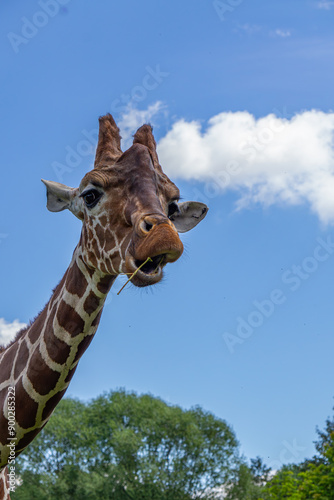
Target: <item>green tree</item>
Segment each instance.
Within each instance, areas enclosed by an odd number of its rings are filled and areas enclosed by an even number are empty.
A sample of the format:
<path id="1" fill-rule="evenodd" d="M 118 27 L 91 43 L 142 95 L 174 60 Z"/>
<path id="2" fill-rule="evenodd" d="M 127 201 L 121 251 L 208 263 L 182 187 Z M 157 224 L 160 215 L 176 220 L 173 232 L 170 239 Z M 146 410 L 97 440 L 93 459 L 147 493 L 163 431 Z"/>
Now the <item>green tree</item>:
<path id="1" fill-rule="evenodd" d="M 123 391 L 116 391 L 104 395 L 86 404 L 72 399 L 66 399 L 61 402 L 52 418 L 42 432 L 31 444 L 18 460 L 18 473 L 24 482 L 17 490 L 13 499 L 24 500 L 31 498 L 39 500 L 64 499 L 74 499 L 155 500 L 187 500 L 195 498 L 209 498 L 211 489 L 229 481 L 238 465 L 238 444 L 234 434 L 226 423 L 198 407 L 186 411 L 176 406 L 168 405 L 161 400 L 148 395 L 139 396 Z"/>
<path id="2" fill-rule="evenodd" d="M 257 500 L 262 498 L 263 487 L 268 480 L 271 469 L 265 466 L 261 458 L 259 457 L 250 460 L 252 465 L 248 466 L 245 461 L 241 461 L 239 466 L 235 473 L 235 477 L 233 479 L 227 486 L 225 500 Z"/>
<path id="3" fill-rule="evenodd" d="M 268 480 L 271 472 L 271 468 L 265 465 L 260 457 L 256 457 L 255 459 L 251 459 L 251 463 L 250 470 L 252 472 L 254 483 L 261 486 L 267 483 Z"/>
<path id="4" fill-rule="evenodd" d="M 287 466 L 283 467 L 265 487 L 266 498 L 273 500 L 281 500 L 285 499 L 298 500 L 334 500 L 334 420 L 327 419 L 324 431 L 317 430 L 319 439 L 315 443 L 316 449 L 318 453 L 313 459 L 306 461 L 298 465 Z"/>
<path id="5" fill-rule="evenodd" d="M 298 490 L 299 486 L 299 466 L 289 465 L 287 466 L 283 466 L 281 470 L 277 472 L 273 479 L 267 483 L 262 494 L 261 498 L 273 500 L 284 499 L 299 500 L 300 498 Z"/>
<path id="6" fill-rule="evenodd" d="M 231 484 L 229 488 L 227 489 L 226 500 L 257 500 L 259 497 L 262 488 L 258 485 L 257 486 L 253 473 L 246 463 L 241 463 L 237 472 L 235 480 Z"/>

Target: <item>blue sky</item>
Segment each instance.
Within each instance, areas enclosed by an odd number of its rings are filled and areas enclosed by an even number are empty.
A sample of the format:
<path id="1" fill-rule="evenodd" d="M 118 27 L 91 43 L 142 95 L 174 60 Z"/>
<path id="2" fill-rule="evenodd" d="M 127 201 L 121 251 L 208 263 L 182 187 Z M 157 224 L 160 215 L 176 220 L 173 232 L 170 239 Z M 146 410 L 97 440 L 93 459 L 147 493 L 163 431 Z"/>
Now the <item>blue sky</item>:
<path id="1" fill-rule="evenodd" d="M 0 303 L 0 333 L 4 336 L 39 313 L 66 269 L 80 234 L 80 222 L 69 213 L 48 213 L 41 177 L 75 186 L 92 166 L 98 116 L 110 111 L 121 126 L 125 147 L 136 127 L 149 120 L 153 124 L 162 166 L 180 188 L 184 199 L 204 200 L 211 207 L 207 218 L 194 230 L 182 236 L 186 255 L 166 269 L 165 281 L 154 288 L 141 291 L 130 286 L 118 297 L 116 293 L 124 282 L 118 279 L 108 299 L 98 333 L 80 363 L 67 395 L 87 399 L 117 387 L 149 393 L 186 408 L 198 404 L 225 420 L 234 428 L 243 453 L 249 458 L 259 455 L 273 468 L 314 454 L 315 427 L 332 414 L 333 398 L 334 197 L 333 118 L 332 105 L 334 43 L 333 32 L 334 2 L 328 1 L 174 1 L 79 2 L 75 0 L 2 2 L 0 26 L 2 64 L 1 70 L 2 207 L 0 225 L 1 278 Z"/>

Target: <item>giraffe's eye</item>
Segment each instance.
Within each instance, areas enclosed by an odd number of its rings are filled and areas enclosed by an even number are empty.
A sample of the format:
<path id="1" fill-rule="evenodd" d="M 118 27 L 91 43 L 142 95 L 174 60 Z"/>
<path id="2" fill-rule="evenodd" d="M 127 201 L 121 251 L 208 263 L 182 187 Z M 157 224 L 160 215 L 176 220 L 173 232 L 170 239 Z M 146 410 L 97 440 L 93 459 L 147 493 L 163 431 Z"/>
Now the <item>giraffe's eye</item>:
<path id="1" fill-rule="evenodd" d="M 102 195 L 103 194 L 99 191 L 95 189 L 91 189 L 81 194 L 80 196 L 83 197 L 85 203 L 88 208 L 93 208 L 98 202 Z"/>
<path id="2" fill-rule="evenodd" d="M 177 203 L 175 202 L 171 202 L 168 207 L 168 217 L 172 219 L 172 216 L 177 213 L 179 212 L 179 208 Z"/>

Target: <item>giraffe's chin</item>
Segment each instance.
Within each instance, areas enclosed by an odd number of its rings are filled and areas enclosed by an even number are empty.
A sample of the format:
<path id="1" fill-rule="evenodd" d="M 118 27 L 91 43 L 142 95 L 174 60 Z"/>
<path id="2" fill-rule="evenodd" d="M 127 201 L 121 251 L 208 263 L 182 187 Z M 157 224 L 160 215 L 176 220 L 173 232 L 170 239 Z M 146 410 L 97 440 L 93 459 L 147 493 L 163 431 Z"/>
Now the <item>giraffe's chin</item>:
<path id="1" fill-rule="evenodd" d="M 135 259 L 128 253 L 126 260 L 126 271 L 133 284 L 138 287 L 144 287 L 152 285 L 157 283 L 161 280 L 163 276 L 163 272 L 164 260 L 163 256 L 154 257 L 148 262 L 144 264 L 145 261 L 139 261 Z"/>

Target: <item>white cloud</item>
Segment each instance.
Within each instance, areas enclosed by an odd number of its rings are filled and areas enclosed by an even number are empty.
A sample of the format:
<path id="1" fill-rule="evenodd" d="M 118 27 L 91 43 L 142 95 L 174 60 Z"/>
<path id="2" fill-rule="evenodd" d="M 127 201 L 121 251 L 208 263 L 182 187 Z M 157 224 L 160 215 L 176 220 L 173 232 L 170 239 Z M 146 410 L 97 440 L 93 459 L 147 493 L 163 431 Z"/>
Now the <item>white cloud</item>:
<path id="1" fill-rule="evenodd" d="M 274 33 L 274 35 L 278 36 L 279 37 L 286 38 L 291 36 L 291 32 L 288 30 L 276 29 Z"/>
<path id="2" fill-rule="evenodd" d="M 166 110 L 166 106 L 160 101 L 157 101 L 146 109 L 140 110 L 136 108 L 131 105 L 129 105 L 126 111 L 122 115 L 120 120 L 118 120 L 118 124 L 122 138 L 122 149 L 125 150 L 131 145 L 131 136 L 139 127 L 145 123 L 150 123 L 154 124 L 153 118 L 162 113 Z"/>
<path id="3" fill-rule="evenodd" d="M 5 345 L 9 343 L 15 336 L 18 331 L 27 326 L 25 323 L 21 323 L 16 319 L 11 323 L 6 322 L 4 318 L 0 318 L 0 345 Z"/>
<path id="4" fill-rule="evenodd" d="M 281 29 L 269 30 L 264 27 L 259 25 L 251 24 L 245 23 L 247 24 L 237 24 L 234 31 L 238 33 L 245 33 L 250 36 L 260 34 L 268 36 L 286 38 L 292 35 L 291 31 L 286 29 Z"/>
<path id="5" fill-rule="evenodd" d="M 317 7 L 320 9 L 329 10 L 334 6 L 334 1 L 324 0 L 322 0 L 317 3 Z"/>
<path id="6" fill-rule="evenodd" d="M 244 32 L 248 34 L 249 35 L 253 35 L 258 33 L 262 31 L 262 27 L 258 25 L 251 24 L 245 23 L 247 24 L 238 24 L 236 30 L 240 32 Z"/>
<path id="7" fill-rule="evenodd" d="M 240 112 L 223 112 L 211 118 L 205 131 L 199 121 L 188 122 L 182 119 L 174 123 L 171 130 L 159 141 L 158 150 L 161 163 L 166 173 L 172 178 L 179 178 L 202 181 L 206 183 L 203 187 L 203 197 L 209 198 L 228 189 L 239 192 L 238 208 L 246 207 L 253 203 L 259 203 L 266 206 L 276 204 L 295 205 L 307 202 L 323 223 L 334 222 L 334 151 L 333 147 L 334 127 L 334 113 L 311 110 L 288 117 L 271 114 L 258 119 L 246 111 Z"/>

